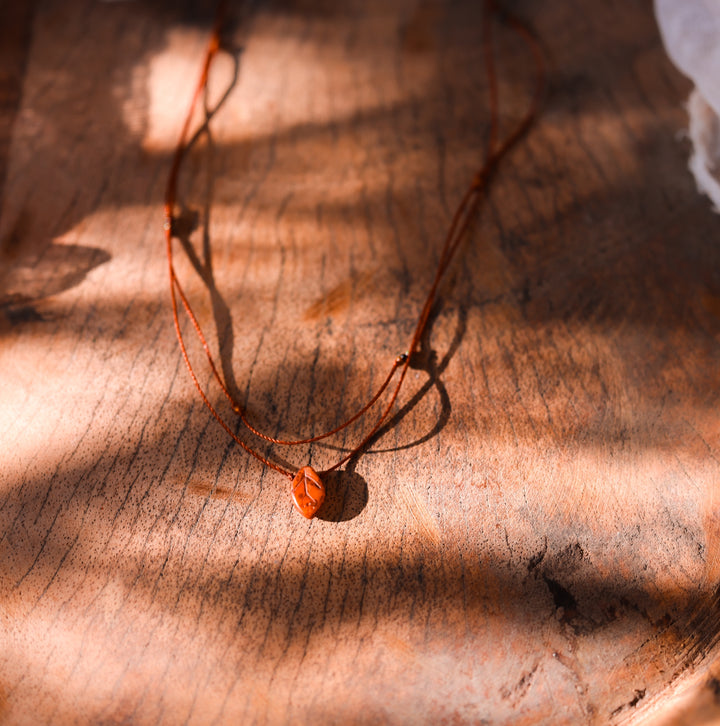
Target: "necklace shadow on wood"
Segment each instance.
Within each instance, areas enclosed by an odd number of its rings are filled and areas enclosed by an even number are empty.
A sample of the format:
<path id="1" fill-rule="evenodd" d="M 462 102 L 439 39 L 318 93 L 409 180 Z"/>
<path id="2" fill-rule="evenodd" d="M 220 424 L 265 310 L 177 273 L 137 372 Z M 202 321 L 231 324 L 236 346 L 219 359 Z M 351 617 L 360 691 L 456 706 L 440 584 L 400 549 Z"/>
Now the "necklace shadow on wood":
<path id="1" fill-rule="evenodd" d="M 427 442 L 440 433 L 449 420 L 452 408 L 449 395 L 441 377 L 458 348 L 465 334 L 467 325 L 467 307 L 461 304 L 457 307 L 455 327 L 451 341 L 441 359 L 431 344 L 432 329 L 446 306 L 441 299 L 436 299 L 421 338 L 419 349 L 411 356 L 410 369 L 427 372 L 427 379 L 405 404 L 400 407 L 373 435 L 364 447 L 351 458 L 344 470 L 327 472 L 322 476 L 327 489 L 326 500 L 317 515 L 318 519 L 331 522 L 351 521 L 362 512 L 368 501 L 368 484 L 354 469 L 361 456 L 406 450 Z M 203 191 L 202 210 L 195 209 L 178 199 L 180 209 L 173 220 L 173 235 L 179 242 L 193 269 L 202 281 L 210 296 L 212 317 L 219 340 L 220 367 L 226 387 L 236 401 L 242 398 L 233 370 L 234 333 L 231 310 L 217 286 L 214 272 L 210 231 L 211 210 L 213 205 L 215 177 L 214 173 L 215 147 L 209 122 L 225 102 L 238 81 L 241 49 L 226 49 L 233 60 L 233 71 L 231 80 L 214 107 L 209 108 L 206 97 L 204 105 L 204 120 L 185 148 L 184 155 L 188 154 L 201 138 L 206 142 L 204 151 L 206 176 Z M 386 448 L 368 450 L 404 419 L 428 394 L 433 387 L 438 391 L 440 411 L 428 431 L 412 441 Z M 319 442 L 316 447 L 347 454 L 350 448 Z M 193 244 L 192 235 L 201 228 L 201 243 L 199 252 Z M 292 469 L 292 465 L 274 451 L 273 459 L 285 467 Z"/>

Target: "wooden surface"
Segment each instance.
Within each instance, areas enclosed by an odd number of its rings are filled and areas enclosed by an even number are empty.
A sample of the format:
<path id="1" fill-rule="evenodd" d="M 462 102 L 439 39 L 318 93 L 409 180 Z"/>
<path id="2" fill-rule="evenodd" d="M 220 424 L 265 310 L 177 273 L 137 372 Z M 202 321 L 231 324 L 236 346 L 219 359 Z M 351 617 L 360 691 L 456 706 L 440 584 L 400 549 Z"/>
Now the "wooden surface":
<path id="1" fill-rule="evenodd" d="M 422 355 L 402 394 L 401 415 L 345 473 L 330 478 L 322 516 L 309 522 L 293 511 L 288 483 L 235 447 L 202 406 L 185 374 L 171 322 L 160 210 L 170 157 L 202 56 L 213 9 L 186 4 L 46 0 L 2 7 L 0 287 L 0 547 L 0 720 L 4 723 L 508 724 L 707 723 L 720 718 L 720 530 L 718 480 L 720 473 L 720 219 L 697 194 L 686 167 L 683 102 L 690 88 L 665 59 L 648 2 L 517 2 L 513 6 L 541 37 L 549 63 L 549 88 L 539 125 L 506 163 L 444 290 Z M 488 119 L 478 3 L 397 2 L 335 3 L 301 0 L 234 11 L 225 38 L 235 55 L 224 54 L 213 71 L 211 101 L 233 90 L 183 167 L 180 236 L 195 249 L 202 281 L 186 256 L 179 268 L 232 387 L 247 403 L 253 419 L 272 434 L 307 436 L 332 426 L 358 408 L 407 344 L 453 207 L 479 164 Z M 504 129 L 527 103 L 531 68 L 520 44 L 499 26 L 496 45 Z M 324 468 L 340 457 L 356 430 L 332 444 L 279 453 L 281 462 Z M 205 385 L 211 382 L 197 345 L 191 346 Z"/>

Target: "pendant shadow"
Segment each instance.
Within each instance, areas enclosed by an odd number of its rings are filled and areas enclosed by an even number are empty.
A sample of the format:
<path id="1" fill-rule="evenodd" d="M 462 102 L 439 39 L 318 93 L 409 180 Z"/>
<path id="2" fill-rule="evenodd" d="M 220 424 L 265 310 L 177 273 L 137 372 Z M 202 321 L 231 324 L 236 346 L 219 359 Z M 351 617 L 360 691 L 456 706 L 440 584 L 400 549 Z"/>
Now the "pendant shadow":
<path id="1" fill-rule="evenodd" d="M 325 521 L 338 523 L 352 520 L 358 516 L 366 507 L 368 500 L 368 488 L 367 483 L 363 477 L 351 470 L 335 471 L 323 474 L 323 482 L 326 487 L 326 497 L 324 502 L 315 518 Z"/>

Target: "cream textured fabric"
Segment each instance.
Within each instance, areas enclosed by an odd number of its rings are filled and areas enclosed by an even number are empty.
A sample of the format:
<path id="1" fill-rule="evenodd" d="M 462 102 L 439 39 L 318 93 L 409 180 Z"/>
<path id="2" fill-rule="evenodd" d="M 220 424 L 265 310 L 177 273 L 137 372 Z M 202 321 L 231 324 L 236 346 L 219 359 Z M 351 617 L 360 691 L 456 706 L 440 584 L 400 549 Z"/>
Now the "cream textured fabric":
<path id="1" fill-rule="evenodd" d="M 689 164 L 700 190 L 711 198 L 716 210 L 720 212 L 720 0 L 655 0 L 655 10 L 664 43 L 669 56 L 681 71 L 696 84 L 688 102 L 689 122 L 689 133 L 694 148 Z"/>

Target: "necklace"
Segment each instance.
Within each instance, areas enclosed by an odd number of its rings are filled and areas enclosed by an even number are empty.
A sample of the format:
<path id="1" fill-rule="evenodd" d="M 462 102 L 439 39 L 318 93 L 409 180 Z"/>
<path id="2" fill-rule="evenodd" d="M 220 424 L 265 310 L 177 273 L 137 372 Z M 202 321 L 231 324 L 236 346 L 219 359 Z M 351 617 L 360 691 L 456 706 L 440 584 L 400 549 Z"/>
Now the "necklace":
<path id="1" fill-rule="evenodd" d="M 173 321 L 183 359 L 192 381 L 205 407 L 236 443 L 266 466 L 291 480 L 291 494 L 296 509 L 307 518 L 313 518 L 325 499 L 325 489 L 321 476 L 338 469 L 365 448 L 386 421 L 398 397 L 413 357 L 417 352 L 441 283 L 474 217 L 500 162 L 512 147 L 524 136 L 536 117 L 544 84 L 544 64 L 538 43 L 529 30 L 514 16 L 503 13 L 503 20 L 525 43 L 532 55 L 535 69 L 535 82 L 532 97 L 525 114 L 512 132 L 499 142 L 498 137 L 498 89 L 492 49 L 491 27 L 495 5 L 493 0 L 486 0 L 484 6 L 483 31 L 483 46 L 489 93 L 490 121 L 485 160 L 465 192 L 455 211 L 444 239 L 433 280 L 420 312 L 407 350 L 395 358 L 385 379 L 367 403 L 335 428 L 309 438 L 289 440 L 273 437 L 259 430 L 248 420 L 245 409 L 233 397 L 219 372 L 202 329 L 176 273 L 173 258 L 173 223 L 178 181 L 182 160 L 189 146 L 188 140 L 192 119 L 201 96 L 206 89 L 212 61 L 221 49 L 220 38 L 222 10 L 218 11 L 198 81 L 176 147 L 166 186 L 163 227 L 168 264 Z M 294 472 L 283 467 L 263 454 L 234 432 L 212 403 L 199 381 L 187 350 L 179 319 L 180 306 L 184 311 L 203 349 L 213 377 L 250 436 L 277 446 L 289 447 L 321 441 L 340 432 L 370 412 L 388 388 L 390 393 L 379 414 L 359 443 L 330 467 L 319 473 L 307 465 Z M 206 112 L 206 124 L 211 115 Z"/>

